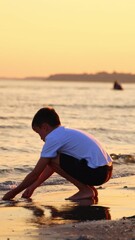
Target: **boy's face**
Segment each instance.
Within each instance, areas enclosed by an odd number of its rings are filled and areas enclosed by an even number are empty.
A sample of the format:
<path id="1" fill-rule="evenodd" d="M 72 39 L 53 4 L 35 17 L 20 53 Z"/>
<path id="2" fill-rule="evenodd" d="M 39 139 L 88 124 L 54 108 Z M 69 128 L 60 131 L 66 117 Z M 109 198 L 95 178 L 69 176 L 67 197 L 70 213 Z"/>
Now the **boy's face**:
<path id="1" fill-rule="evenodd" d="M 36 126 L 32 129 L 37 133 L 38 133 L 42 141 L 43 140 L 45 143 L 45 138 L 47 135 L 47 129 L 46 124 L 42 124 L 41 127 Z"/>

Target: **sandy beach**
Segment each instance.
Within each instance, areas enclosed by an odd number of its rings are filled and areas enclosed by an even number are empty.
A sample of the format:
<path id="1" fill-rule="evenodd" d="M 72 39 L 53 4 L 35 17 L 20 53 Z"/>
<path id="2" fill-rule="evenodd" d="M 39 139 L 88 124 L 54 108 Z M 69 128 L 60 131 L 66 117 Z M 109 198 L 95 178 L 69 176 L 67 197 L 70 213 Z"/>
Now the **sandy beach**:
<path id="1" fill-rule="evenodd" d="M 59 191 L 59 186 L 57 191 L 44 193 L 44 195 L 39 193 L 34 193 L 32 200 L 25 200 L 18 197 L 13 201 L 1 201 L 0 206 L 0 216 L 1 220 L 0 229 L 0 240 L 25 239 L 29 240 L 34 239 L 38 240 L 42 239 L 53 240 L 51 239 L 67 240 L 72 239 L 70 240 L 105 239 L 135 239 L 135 176 L 112 179 L 111 180 L 98 189 L 99 195 L 98 203 L 91 200 L 84 200 L 76 202 L 72 202 L 64 199 L 77 191 L 72 185 L 63 186 L 63 191 Z"/>

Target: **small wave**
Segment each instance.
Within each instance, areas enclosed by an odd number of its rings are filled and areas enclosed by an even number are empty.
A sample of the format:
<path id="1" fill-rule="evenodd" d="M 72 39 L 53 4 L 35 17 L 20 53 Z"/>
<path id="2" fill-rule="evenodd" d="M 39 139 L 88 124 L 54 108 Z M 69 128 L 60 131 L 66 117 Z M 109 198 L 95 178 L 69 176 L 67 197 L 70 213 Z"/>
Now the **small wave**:
<path id="1" fill-rule="evenodd" d="M 134 109 L 135 107 L 135 105 L 106 105 L 108 106 L 103 106 L 101 107 L 110 108 L 123 109 Z"/>
<path id="2" fill-rule="evenodd" d="M 8 173 L 11 173 L 12 171 L 12 169 L 8 169 L 5 168 L 1 169 L 0 170 L 0 175 Z"/>
<path id="3" fill-rule="evenodd" d="M 27 128 L 29 127 L 25 124 L 21 125 L 0 125 L 0 129 L 22 129 Z"/>
<path id="4" fill-rule="evenodd" d="M 127 177 L 134 176 L 135 174 L 131 172 L 127 172 L 123 173 L 124 172 L 119 172 L 116 174 L 113 172 L 112 178 L 116 179 L 115 178 Z"/>
<path id="5" fill-rule="evenodd" d="M 17 185 L 18 184 L 14 181 L 6 181 L 2 183 L 0 183 L 0 189 L 1 191 L 5 191 L 10 190 L 16 187 Z"/>
<path id="6" fill-rule="evenodd" d="M 135 105 L 125 105 L 127 104 L 123 105 L 117 105 L 113 104 L 115 105 L 110 104 L 106 105 L 98 104 L 93 104 L 89 105 L 88 103 L 84 104 L 77 103 L 75 104 L 69 103 L 67 104 L 55 104 L 55 107 L 62 107 L 69 108 L 70 106 L 70 110 L 72 108 L 78 109 L 76 108 L 95 108 L 102 109 L 100 108 L 105 109 L 109 109 L 107 108 L 112 109 L 134 109 L 135 107 Z M 54 107 L 53 103 L 51 106 Z"/>
<path id="7" fill-rule="evenodd" d="M 62 178 L 59 176 L 60 177 L 53 178 L 53 177 L 47 180 L 47 182 L 43 182 L 42 185 L 42 186 L 49 185 L 62 185 L 68 183 L 68 181 L 66 179 Z"/>
<path id="8" fill-rule="evenodd" d="M 135 162 L 135 154 L 117 154 L 114 153 L 110 154 L 110 155 L 114 161 L 115 164 L 134 164 Z"/>
<path id="9" fill-rule="evenodd" d="M 24 153 L 30 153 L 32 151 L 33 153 L 33 150 L 25 148 L 21 148 L 20 150 L 20 148 L 10 147 L 6 148 L 8 147 L 0 147 L 0 151 L 6 151 L 11 153 L 12 152 L 20 152 L 21 154 Z"/>
<path id="10" fill-rule="evenodd" d="M 16 172 L 27 173 L 31 171 L 32 171 L 33 168 L 29 166 L 24 166 L 22 167 L 15 167 L 14 169 Z"/>
<path id="11" fill-rule="evenodd" d="M 2 150 L 6 151 L 9 149 L 5 147 L 0 147 L 0 150 L 4 151 Z"/>
<path id="12" fill-rule="evenodd" d="M 23 119 L 27 120 L 31 119 L 31 118 L 27 116 L 23 117 L 25 116 L 10 116 L 6 117 L 4 116 L 0 116 L 0 119 L 3 120 L 9 120 L 13 119 L 18 120 L 18 119 L 22 120 Z"/>
<path id="13" fill-rule="evenodd" d="M 62 178 L 50 178 L 50 179 L 43 183 L 42 186 L 49 186 L 47 185 L 53 186 L 58 185 L 62 185 L 67 183 L 67 180 Z M 12 189 L 16 187 L 19 183 L 20 182 L 12 181 L 5 181 L 1 183 L 0 184 L 0 191 L 7 191 Z"/>
<path id="14" fill-rule="evenodd" d="M 32 171 L 33 167 L 32 166 L 24 165 L 20 167 L 14 167 L 10 168 L 2 167 L 0 168 L 0 172 L 1 176 L 5 174 L 8 174 L 14 172 L 14 174 L 26 173 L 27 174 Z"/>

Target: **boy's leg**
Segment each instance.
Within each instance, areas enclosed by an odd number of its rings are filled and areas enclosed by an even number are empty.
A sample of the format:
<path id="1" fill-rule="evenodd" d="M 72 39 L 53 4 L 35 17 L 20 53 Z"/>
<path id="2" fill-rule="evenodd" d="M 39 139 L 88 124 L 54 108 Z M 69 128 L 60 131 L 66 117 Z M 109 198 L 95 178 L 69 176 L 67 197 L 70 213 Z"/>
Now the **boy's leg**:
<path id="1" fill-rule="evenodd" d="M 77 200 L 89 198 L 93 198 L 97 197 L 97 191 L 92 185 L 92 187 L 82 183 L 74 178 L 72 177 L 63 170 L 60 166 L 59 156 L 56 158 L 52 159 L 50 165 L 53 169 L 54 171 L 60 175 L 65 178 L 76 186 L 79 190 L 77 193 L 72 196 L 66 199 L 73 200 Z"/>

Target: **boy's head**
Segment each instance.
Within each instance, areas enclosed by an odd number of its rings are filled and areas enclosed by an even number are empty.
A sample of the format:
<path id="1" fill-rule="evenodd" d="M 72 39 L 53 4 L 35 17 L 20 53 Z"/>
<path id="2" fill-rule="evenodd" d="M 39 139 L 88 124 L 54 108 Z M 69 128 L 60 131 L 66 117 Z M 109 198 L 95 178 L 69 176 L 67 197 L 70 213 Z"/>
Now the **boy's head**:
<path id="1" fill-rule="evenodd" d="M 41 127 L 42 125 L 42 124 L 46 123 L 52 127 L 54 127 L 54 128 L 60 125 L 61 125 L 61 123 L 58 115 L 54 109 L 50 107 L 43 107 L 45 108 L 41 108 L 35 115 L 32 121 L 32 128 L 34 129 L 36 127 Z"/>

